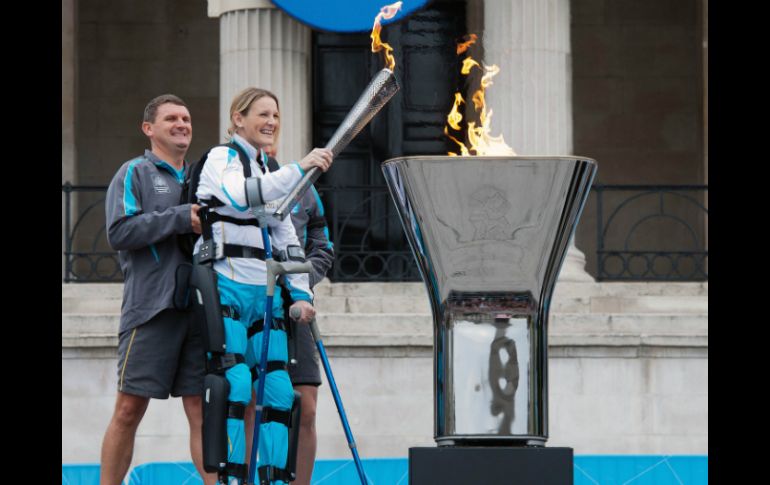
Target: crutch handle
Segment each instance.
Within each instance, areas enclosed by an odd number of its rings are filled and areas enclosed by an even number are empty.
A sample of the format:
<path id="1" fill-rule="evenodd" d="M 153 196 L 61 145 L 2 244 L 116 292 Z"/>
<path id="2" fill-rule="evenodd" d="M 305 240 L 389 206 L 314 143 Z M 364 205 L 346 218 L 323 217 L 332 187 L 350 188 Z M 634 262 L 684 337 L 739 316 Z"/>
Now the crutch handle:
<path id="1" fill-rule="evenodd" d="M 309 324 L 311 332 L 314 342 L 318 342 L 321 341 L 320 331 L 317 325 L 316 318 L 314 317 Z M 298 320 L 301 315 L 301 309 L 294 307 L 290 308 L 290 317 L 295 320 Z"/>

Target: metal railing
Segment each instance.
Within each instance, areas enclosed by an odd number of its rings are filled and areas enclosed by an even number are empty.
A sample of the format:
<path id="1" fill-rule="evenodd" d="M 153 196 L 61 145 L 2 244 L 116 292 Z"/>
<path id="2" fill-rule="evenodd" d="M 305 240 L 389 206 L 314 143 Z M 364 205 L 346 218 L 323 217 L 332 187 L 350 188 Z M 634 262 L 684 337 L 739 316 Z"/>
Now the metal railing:
<path id="1" fill-rule="evenodd" d="M 65 261 L 64 282 L 118 282 L 124 280 L 119 264 L 117 252 L 111 249 L 106 241 L 105 226 L 104 203 L 107 186 L 97 186 L 73 185 L 68 182 L 62 185 L 62 191 L 64 195 L 65 212 L 64 241 L 65 248 L 64 255 Z M 85 195 L 77 201 L 86 207 L 79 212 L 73 223 L 73 196 L 76 192 Z M 96 197 L 87 197 L 92 193 Z M 94 231 L 89 235 L 88 230 Z"/>
<path id="2" fill-rule="evenodd" d="M 399 220 L 395 206 L 392 202 L 386 186 L 361 185 L 340 187 L 318 187 L 319 194 L 324 195 L 324 203 L 328 210 L 327 221 L 335 250 L 335 262 L 328 276 L 333 281 L 421 281 L 420 275 Z"/>
<path id="3" fill-rule="evenodd" d="M 599 281 L 703 281 L 708 279 L 707 264 L 707 236 L 708 232 L 707 185 L 607 185 L 595 184 L 589 204 L 595 204 L 596 238 L 596 274 Z M 334 281 L 420 281 L 420 276 L 386 186 L 319 187 L 318 191 L 323 195 L 330 235 L 335 248 L 335 262 L 328 276 Z M 116 252 L 108 247 L 105 232 L 104 199 L 107 186 L 88 186 L 65 183 L 62 187 L 65 207 L 65 282 L 118 282 L 123 280 Z M 82 210 L 73 218 L 73 198 L 76 193 Z"/>
<path id="4" fill-rule="evenodd" d="M 597 218 L 597 281 L 706 281 L 708 277 L 708 219 L 707 185 L 603 185 L 597 184 L 592 187 L 596 200 Z"/>

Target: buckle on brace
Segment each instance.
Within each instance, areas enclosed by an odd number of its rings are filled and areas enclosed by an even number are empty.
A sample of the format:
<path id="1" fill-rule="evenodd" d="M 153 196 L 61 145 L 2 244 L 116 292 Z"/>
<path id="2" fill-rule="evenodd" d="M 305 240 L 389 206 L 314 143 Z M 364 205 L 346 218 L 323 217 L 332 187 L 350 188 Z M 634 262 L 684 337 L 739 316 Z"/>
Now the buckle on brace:
<path id="1" fill-rule="evenodd" d="M 199 248 L 199 252 L 197 254 L 199 264 L 200 263 L 208 263 L 209 261 L 222 259 L 224 256 L 224 250 L 223 246 L 217 245 L 213 240 L 209 240 L 203 242 Z"/>
<path id="2" fill-rule="evenodd" d="M 305 262 L 306 258 L 305 259 L 305 254 L 303 250 L 300 246 L 296 245 L 288 245 L 286 249 L 288 260 L 298 262 Z"/>
<path id="3" fill-rule="evenodd" d="M 237 357 L 236 359 L 236 354 L 232 353 L 228 353 L 220 356 L 220 365 L 222 369 L 228 369 L 235 366 L 238 362 Z"/>

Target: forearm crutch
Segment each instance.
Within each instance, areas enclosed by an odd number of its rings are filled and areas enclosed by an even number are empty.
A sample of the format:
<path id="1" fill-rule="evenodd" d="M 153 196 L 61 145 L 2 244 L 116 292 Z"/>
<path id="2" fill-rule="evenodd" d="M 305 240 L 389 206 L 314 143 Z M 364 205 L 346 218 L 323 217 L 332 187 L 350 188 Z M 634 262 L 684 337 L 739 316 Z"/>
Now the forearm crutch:
<path id="1" fill-rule="evenodd" d="M 315 318 L 313 318 L 310 324 L 310 329 L 321 359 L 325 373 L 331 389 L 332 393 L 344 430 L 349 447 L 353 455 L 354 460 L 362 485 L 367 485 L 368 483 L 365 473 L 346 415 L 344 408 L 331 368 L 321 337 Z M 292 308 L 290 311 L 291 318 L 298 319 L 300 315 L 299 308 Z"/>

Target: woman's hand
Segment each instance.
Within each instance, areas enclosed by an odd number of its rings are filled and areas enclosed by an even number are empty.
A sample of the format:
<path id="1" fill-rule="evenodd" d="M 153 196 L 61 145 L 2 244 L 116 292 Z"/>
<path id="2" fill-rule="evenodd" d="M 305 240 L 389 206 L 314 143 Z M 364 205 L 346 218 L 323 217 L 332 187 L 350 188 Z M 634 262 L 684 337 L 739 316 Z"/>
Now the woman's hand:
<path id="1" fill-rule="evenodd" d="M 332 163 L 333 156 L 331 150 L 324 148 L 315 148 L 299 162 L 300 167 L 305 171 L 309 170 L 313 167 L 318 167 L 322 172 L 326 172 L 328 170 Z"/>

